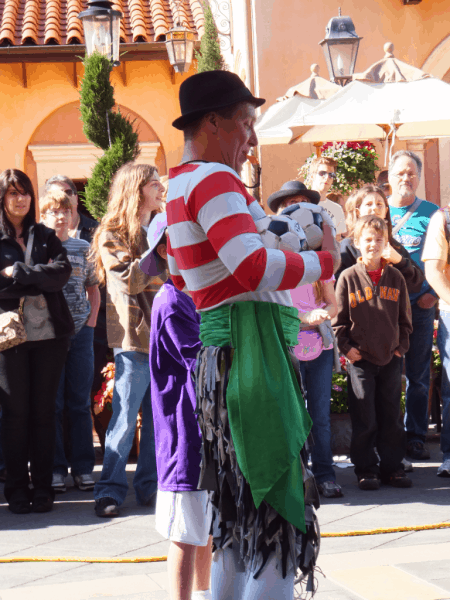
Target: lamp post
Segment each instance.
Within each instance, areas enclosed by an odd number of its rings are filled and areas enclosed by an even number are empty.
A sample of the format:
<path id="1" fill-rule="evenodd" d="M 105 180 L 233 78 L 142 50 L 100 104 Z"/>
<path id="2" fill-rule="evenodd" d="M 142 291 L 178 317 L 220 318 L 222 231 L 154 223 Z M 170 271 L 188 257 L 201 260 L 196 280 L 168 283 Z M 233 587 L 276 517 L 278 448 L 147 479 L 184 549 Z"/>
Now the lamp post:
<path id="1" fill-rule="evenodd" d="M 112 9 L 113 3 L 109 0 L 89 0 L 87 10 L 79 13 L 78 18 L 82 19 L 87 55 L 90 56 L 96 51 L 105 56 L 110 60 L 113 66 L 119 66 L 120 20 L 122 13 Z"/>
<path id="2" fill-rule="evenodd" d="M 165 43 L 170 63 L 176 72 L 181 73 L 188 71 L 192 61 L 194 49 L 195 33 L 182 23 L 180 17 L 180 0 L 175 0 L 176 14 L 176 22 L 175 27 L 167 31 Z"/>
<path id="3" fill-rule="evenodd" d="M 339 9 L 339 16 L 331 19 L 327 25 L 325 38 L 319 44 L 323 49 L 328 70 L 331 81 L 342 86 L 346 85 L 351 79 L 354 72 L 359 45 L 361 38 L 356 34 L 355 27 L 350 17 L 346 16 L 341 16 L 341 9 Z"/>

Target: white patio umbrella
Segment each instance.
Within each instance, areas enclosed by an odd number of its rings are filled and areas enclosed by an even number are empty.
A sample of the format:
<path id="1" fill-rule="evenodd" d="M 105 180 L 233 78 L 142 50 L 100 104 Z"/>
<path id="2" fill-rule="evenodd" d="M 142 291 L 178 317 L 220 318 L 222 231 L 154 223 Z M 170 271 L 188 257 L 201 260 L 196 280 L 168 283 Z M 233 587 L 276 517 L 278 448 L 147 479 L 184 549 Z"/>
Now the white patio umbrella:
<path id="1" fill-rule="evenodd" d="M 384 60 L 376 63 L 364 73 L 354 76 L 354 81 L 304 117 L 300 128 L 293 127 L 293 138 L 303 143 L 326 141 L 354 141 L 372 139 L 384 139 L 392 133 L 392 138 L 409 139 L 430 138 L 450 136 L 450 85 L 392 57 L 392 45 L 385 45 L 388 50 Z M 306 125 L 312 127 L 304 134 Z"/>
<path id="2" fill-rule="evenodd" d="M 292 131 L 290 127 L 299 127 L 302 133 L 308 130 L 310 126 L 302 128 L 300 124 L 308 113 L 342 88 L 319 76 L 319 66 L 314 64 L 311 68 L 311 77 L 297 85 L 290 88 L 283 97 L 277 99 L 276 103 L 269 107 L 258 119 L 255 127 L 260 145 L 283 144 L 288 143 L 292 137 Z"/>

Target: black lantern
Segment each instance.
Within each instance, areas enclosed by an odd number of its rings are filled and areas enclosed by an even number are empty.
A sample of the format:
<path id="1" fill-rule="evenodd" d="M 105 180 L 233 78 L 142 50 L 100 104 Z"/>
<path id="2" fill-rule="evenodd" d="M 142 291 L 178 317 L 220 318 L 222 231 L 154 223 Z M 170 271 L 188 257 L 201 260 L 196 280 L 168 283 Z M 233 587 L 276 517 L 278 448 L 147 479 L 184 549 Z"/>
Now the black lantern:
<path id="1" fill-rule="evenodd" d="M 361 38 L 356 33 L 354 25 L 350 17 L 346 16 L 341 16 L 341 11 L 339 8 L 339 16 L 331 19 L 326 28 L 326 36 L 320 43 L 323 49 L 327 66 L 331 81 L 339 84 L 343 86 L 350 81 L 354 72 L 359 45 Z"/>
<path id="2" fill-rule="evenodd" d="M 182 25 L 178 22 L 175 26 L 166 33 L 166 40 L 165 42 L 170 63 L 176 72 L 181 73 L 189 71 L 193 56 L 195 37 L 195 33 Z"/>
<path id="3" fill-rule="evenodd" d="M 105 56 L 116 66 L 120 65 L 119 58 L 120 28 L 120 19 L 123 13 L 112 9 L 112 2 L 108 0 L 89 0 L 87 9 L 77 16 L 82 20 L 86 47 L 86 51 L 89 56 L 96 51 Z"/>

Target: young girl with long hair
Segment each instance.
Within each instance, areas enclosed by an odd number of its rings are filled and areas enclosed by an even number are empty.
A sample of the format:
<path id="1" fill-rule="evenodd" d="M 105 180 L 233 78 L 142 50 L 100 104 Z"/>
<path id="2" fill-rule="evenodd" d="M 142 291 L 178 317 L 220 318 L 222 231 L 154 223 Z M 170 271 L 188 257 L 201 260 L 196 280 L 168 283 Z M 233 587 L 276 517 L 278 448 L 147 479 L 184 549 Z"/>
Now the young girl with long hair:
<path id="1" fill-rule="evenodd" d="M 101 517 L 113 517 L 119 514 L 119 506 L 124 502 L 128 489 L 125 468 L 132 445 L 138 412 L 142 404 L 143 420 L 139 458 L 133 484 L 138 504 L 147 505 L 154 500 L 157 489 L 157 479 L 148 357 L 151 308 L 154 297 L 159 289 L 159 285 L 151 282 L 153 278 L 143 273 L 139 266 L 140 257 L 148 248 L 146 231 L 153 217 L 160 211 L 164 190 L 155 167 L 129 163 L 120 168 L 114 177 L 109 196 L 108 210 L 94 236 L 92 244 L 92 253 L 99 283 L 107 286 L 107 326 L 108 346 L 114 349 L 115 361 L 115 382 L 112 403 L 113 413 L 106 436 L 104 461 L 101 477 L 95 486 L 96 514 Z"/>
<path id="2" fill-rule="evenodd" d="M 314 443 L 311 450 L 312 470 L 317 482 L 319 492 L 326 497 L 339 497 L 343 495 L 341 487 L 336 481 L 331 446 L 330 404 L 334 353 L 330 327 L 330 339 L 324 340 L 318 326 L 326 321 L 330 321 L 337 313 L 337 308 L 333 279 L 323 282 L 319 281 L 298 287 L 290 291 L 294 307 L 298 308 L 301 325 L 297 345 L 294 350 L 296 356 L 299 360 L 302 383 L 308 411 L 313 421 L 312 431 Z"/>
<path id="3" fill-rule="evenodd" d="M 353 233 L 356 222 L 359 217 L 373 214 L 385 220 L 388 230 L 388 244 L 385 252 L 384 259 L 398 269 L 404 277 L 409 292 L 419 292 L 424 279 L 424 275 L 421 269 L 412 259 L 409 253 L 404 246 L 395 240 L 392 234 L 392 224 L 389 211 L 389 206 L 386 196 L 380 187 L 370 184 L 366 184 L 350 196 L 346 203 L 346 213 L 347 237 L 340 243 L 341 257 L 341 265 L 335 276 L 337 280 L 343 270 L 354 265 L 361 254 L 354 244 L 353 239 Z"/>

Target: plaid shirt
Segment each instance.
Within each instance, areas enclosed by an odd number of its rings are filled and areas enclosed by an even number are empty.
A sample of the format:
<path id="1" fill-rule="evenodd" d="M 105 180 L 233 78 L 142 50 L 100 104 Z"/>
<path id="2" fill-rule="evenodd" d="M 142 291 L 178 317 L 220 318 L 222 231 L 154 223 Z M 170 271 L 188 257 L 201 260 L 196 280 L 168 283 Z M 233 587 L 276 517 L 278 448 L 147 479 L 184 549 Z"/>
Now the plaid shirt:
<path id="1" fill-rule="evenodd" d="M 158 292 L 163 282 L 158 278 L 153 278 L 143 273 L 139 266 L 139 257 L 133 259 L 127 247 L 120 239 L 110 232 L 106 232 L 100 238 L 100 253 L 106 273 L 107 297 L 107 303 L 106 310 L 108 346 L 112 348 L 120 348 L 128 351 L 149 352 L 149 341 L 151 310 L 154 297 Z M 143 232 L 139 250 L 139 256 L 143 254 L 148 248 L 146 236 Z"/>

